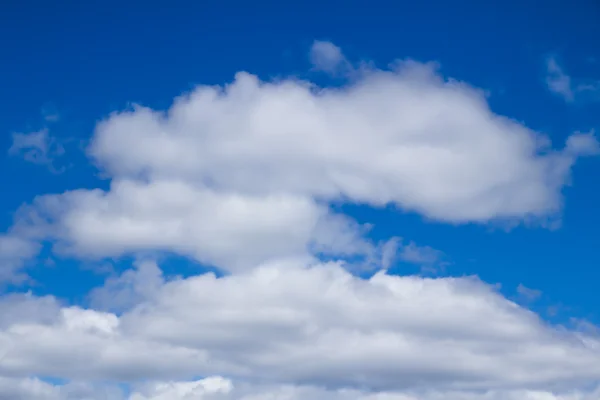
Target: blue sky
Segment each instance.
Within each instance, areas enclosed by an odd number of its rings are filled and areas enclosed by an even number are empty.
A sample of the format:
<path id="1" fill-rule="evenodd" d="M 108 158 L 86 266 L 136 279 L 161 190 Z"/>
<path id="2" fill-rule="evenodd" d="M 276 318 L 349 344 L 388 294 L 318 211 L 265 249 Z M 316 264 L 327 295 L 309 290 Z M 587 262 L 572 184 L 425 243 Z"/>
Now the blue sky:
<path id="1" fill-rule="evenodd" d="M 324 88 L 351 88 L 354 81 L 371 83 L 359 73 L 361 62 L 376 75 L 398 59 L 439 63 L 438 74 L 448 81 L 453 79 L 482 90 L 490 110 L 548 138 L 558 153 L 570 136 L 578 132 L 591 139 L 600 129 L 600 7 L 595 1 L 547 1 L 543 7 L 532 1 L 388 2 L 340 2 L 224 2 L 84 2 L 64 1 L 54 5 L 11 1 L 2 6 L 0 32 L 1 65 L 0 184 L 4 189 L 0 201 L 2 231 L 12 235 L 24 215 L 15 212 L 38 196 L 98 188 L 120 196 L 116 208 L 127 205 L 127 188 L 120 192 L 110 185 L 153 170 L 150 180 L 179 182 L 204 173 L 224 190 L 251 195 L 270 191 L 297 196 L 300 190 L 291 184 L 304 169 L 290 170 L 281 189 L 279 176 L 272 176 L 272 183 L 242 184 L 218 168 L 238 163 L 237 159 L 217 159 L 204 171 L 155 164 L 137 155 L 153 127 L 143 124 L 121 147 L 120 136 L 138 128 L 116 114 L 137 104 L 164 111 L 183 93 L 192 93 L 198 85 L 229 85 L 238 71 L 246 71 L 265 82 L 306 81 Z M 437 198 L 393 192 L 387 201 L 372 192 L 364 195 L 356 185 L 331 202 L 319 186 L 299 200 L 299 217 L 282 216 L 285 229 L 302 231 L 303 220 L 313 215 L 301 202 L 322 200 L 350 222 L 373 225 L 371 229 L 355 238 L 342 249 L 331 250 L 333 258 L 372 257 L 357 249 L 367 241 L 377 255 L 384 252 L 382 243 L 401 236 L 389 273 L 435 277 L 475 275 L 488 284 L 498 284 L 502 295 L 537 313 L 543 320 L 572 326 L 573 319 L 600 324 L 600 299 L 595 288 L 600 277 L 597 227 L 600 223 L 600 191 L 597 184 L 600 162 L 590 141 L 574 162 L 555 189 L 549 174 L 529 179 L 514 175 L 512 184 L 548 185 L 550 203 L 556 194 L 561 207 L 551 212 L 541 212 L 542 206 L 517 205 L 510 212 L 492 208 L 481 218 L 468 213 L 477 207 L 474 199 L 457 201 L 458 212 Z M 4 282 L 5 295 L 30 291 L 35 295 L 51 295 L 72 306 L 95 307 L 93 289 L 100 287 L 116 290 L 104 280 L 116 279 L 140 258 L 155 258 L 166 275 L 192 276 L 217 267 L 235 276 L 248 268 L 221 251 L 221 241 L 199 246 L 152 239 L 130 247 L 94 236 L 85 226 L 73 228 L 77 200 L 59 201 L 60 213 L 52 216 L 60 227 L 40 240 L 30 229 L 27 238 L 44 247 L 17 261 L 25 264 L 17 269 L 33 278 L 36 284 Z M 296 236 L 281 237 L 281 250 L 246 250 L 247 244 L 239 257 L 297 256 Z M 500 160 L 514 161 L 523 177 L 537 164 L 537 155 L 508 155 Z M 315 59 L 315 43 L 326 43 L 336 63 L 337 73 Z M 459 146 L 468 153 L 481 125 L 473 122 L 473 130 Z M 382 182 L 412 182 L 417 176 L 398 181 L 390 170 Z M 527 196 L 529 189 L 520 186 L 505 196 Z M 497 153 L 519 149 L 502 141 Z M 257 161 L 252 157 L 238 172 L 252 169 Z M 444 129 L 462 109 L 440 121 Z M 211 201 L 212 195 L 199 194 L 192 202 Z M 333 144 L 355 140 L 334 134 Z M 40 131 L 34 145 L 17 140 L 31 137 Z M 465 186 L 454 193 L 461 198 L 473 188 Z M 33 206 L 37 212 L 50 213 L 48 206 Z M 82 201 L 92 205 L 98 199 L 85 197 Z M 499 161 L 494 168 L 513 169 Z M 561 223 L 544 224 L 548 216 Z M 32 160 L 31 148 L 42 153 Z M 106 128 L 99 121 L 117 121 Z M 86 237 L 80 241 L 68 228 Z M 197 157 L 213 160 L 208 152 Z M 155 193 L 141 192 L 140 200 Z M 187 187 L 169 187 L 186 193 Z M 190 134 L 203 130 L 196 125 Z M 474 160 L 468 170 L 479 167 Z M 14 248 L 0 247 L 7 254 Z"/>

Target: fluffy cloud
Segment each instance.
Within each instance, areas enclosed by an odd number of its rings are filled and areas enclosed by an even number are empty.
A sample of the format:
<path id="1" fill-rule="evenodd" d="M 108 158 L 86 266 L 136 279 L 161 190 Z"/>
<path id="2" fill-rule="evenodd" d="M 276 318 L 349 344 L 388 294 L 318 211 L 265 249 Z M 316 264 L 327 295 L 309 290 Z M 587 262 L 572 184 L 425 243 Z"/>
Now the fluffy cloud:
<path id="1" fill-rule="evenodd" d="M 559 210 L 561 203 L 560 192 L 581 149 L 551 150 L 547 138 L 514 121 L 491 112 L 482 93 L 462 83 L 442 79 L 431 66 L 414 62 L 399 62 L 392 71 L 368 70 L 342 88 L 321 89 L 308 82 L 285 80 L 268 83 L 246 73 L 239 73 L 234 82 L 222 88 L 201 86 L 176 100 L 166 113 L 142 107 L 112 115 L 98 126 L 90 152 L 98 164 L 115 177 L 141 178 L 151 180 L 182 179 L 193 184 L 249 195 L 283 193 L 328 201 L 345 200 L 377 206 L 394 204 L 406 210 L 418 212 L 429 218 L 452 222 L 484 222 L 488 220 L 546 216 Z"/>
<path id="2" fill-rule="evenodd" d="M 114 298 L 129 296 L 149 278 L 153 289 L 138 295 L 122 315 L 74 307 L 61 308 L 52 321 L 17 321 L 3 328 L 0 334 L 0 346 L 5 354 L 0 365 L 1 372 L 14 376 L 42 375 L 80 381 L 106 380 L 133 383 L 140 379 L 167 380 L 216 375 L 234 377 L 242 382 L 260 382 L 263 386 L 286 383 L 342 389 L 351 387 L 395 392 L 444 391 L 470 392 L 487 391 L 567 389 L 600 378 L 600 345 L 596 337 L 546 325 L 534 314 L 507 300 L 488 286 L 474 278 L 445 278 L 429 279 L 412 276 L 400 277 L 379 273 L 367 280 L 355 277 L 335 263 L 307 266 L 290 262 L 265 265 L 247 272 L 220 278 L 207 274 L 185 279 L 157 280 L 159 273 L 127 277 L 121 284 L 110 286 Z"/>
<path id="3" fill-rule="evenodd" d="M 21 282 L 25 280 L 26 276 L 22 274 L 20 270 L 23 266 L 25 260 L 35 255 L 39 251 L 40 245 L 34 241 L 22 237 L 18 234 L 14 232 L 9 232 L 8 234 L 0 235 L 0 282 Z"/>
<path id="4" fill-rule="evenodd" d="M 184 182 L 162 180 L 149 183 L 125 180 L 114 181 L 109 192 L 80 190 L 59 195 L 39 197 L 33 206 L 21 210 L 19 231 L 34 237 L 56 239 L 58 250 L 77 255 L 103 257 L 150 250 L 169 251 L 193 257 L 200 261 L 233 271 L 254 265 L 272 258 L 305 256 L 309 246 L 326 253 L 341 254 L 371 253 L 371 246 L 361 239 L 361 227 L 343 216 L 331 214 L 326 207 L 309 198 L 283 194 L 265 195 L 246 195 L 219 192 L 206 188 L 198 188 Z"/>

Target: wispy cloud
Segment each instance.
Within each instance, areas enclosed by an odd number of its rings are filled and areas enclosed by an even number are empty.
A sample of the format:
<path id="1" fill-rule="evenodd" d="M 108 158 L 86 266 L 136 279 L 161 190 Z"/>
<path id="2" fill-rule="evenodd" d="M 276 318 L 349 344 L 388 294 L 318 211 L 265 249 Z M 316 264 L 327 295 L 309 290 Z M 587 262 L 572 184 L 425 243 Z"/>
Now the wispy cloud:
<path id="1" fill-rule="evenodd" d="M 402 261 L 419 265 L 426 271 L 432 272 L 438 268 L 436 267 L 447 265 L 443 261 L 444 256 L 443 252 L 440 251 L 428 246 L 417 246 L 414 242 L 410 242 L 402 247 L 399 253 L 399 259 Z"/>
<path id="2" fill-rule="evenodd" d="M 393 266 L 394 263 L 398 261 L 420 266 L 423 272 L 437 272 L 438 268 L 442 268 L 448 264 L 444 259 L 445 257 L 443 252 L 428 246 L 421 246 L 411 241 L 405 243 L 400 237 L 396 237 L 389 240 L 382 245 L 380 249 L 381 253 L 381 259 L 380 264 L 383 269 L 387 269 Z"/>
<path id="3" fill-rule="evenodd" d="M 48 112 L 46 113 L 45 111 L 44 116 L 44 120 L 48 122 L 55 122 L 59 121 L 60 117 L 61 116 L 57 113 Z"/>
<path id="4" fill-rule="evenodd" d="M 42 116 L 45 121 L 50 123 L 54 122 L 58 122 L 60 119 L 60 115 L 58 111 L 55 108 L 50 105 L 46 105 L 41 109 Z"/>
<path id="5" fill-rule="evenodd" d="M 328 41 L 315 41 L 311 48 L 309 56 L 314 70 L 326 72 L 333 75 L 342 74 L 351 70 L 352 68 L 350 63 L 344 55 L 339 47 Z"/>
<path id="6" fill-rule="evenodd" d="M 9 155 L 14 156 L 21 156 L 25 161 L 36 164 L 47 166 L 52 172 L 57 173 L 63 172 L 64 168 L 56 168 L 54 165 L 54 160 L 63 155 L 65 151 L 63 145 L 57 141 L 54 137 L 50 136 L 47 129 L 43 129 L 39 131 L 28 133 L 13 133 L 13 141 L 11 146 L 8 151 Z"/>
<path id="7" fill-rule="evenodd" d="M 540 290 L 533 289 L 527 287 L 520 283 L 517 287 L 517 292 L 520 298 L 524 300 L 529 302 L 534 301 L 540 298 L 542 293 Z"/>
<path id="8" fill-rule="evenodd" d="M 568 102 L 574 101 L 574 93 L 572 87 L 571 77 L 565 73 L 559 65 L 554 57 L 549 57 L 546 65 L 547 69 L 546 82 L 549 90 L 563 97 Z"/>
<path id="9" fill-rule="evenodd" d="M 570 103 L 573 102 L 581 96 L 579 95 L 589 95 L 591 94 L 595 96 L 600 93 L 600 81 L 587 79 L 575 79 L 565 72 L 564 68 L 560 66 L 555 57 L 548 57 L 546 61 L 546 83 L 549 90 L 554 93 L 562 97 L 565 101 Z"/>

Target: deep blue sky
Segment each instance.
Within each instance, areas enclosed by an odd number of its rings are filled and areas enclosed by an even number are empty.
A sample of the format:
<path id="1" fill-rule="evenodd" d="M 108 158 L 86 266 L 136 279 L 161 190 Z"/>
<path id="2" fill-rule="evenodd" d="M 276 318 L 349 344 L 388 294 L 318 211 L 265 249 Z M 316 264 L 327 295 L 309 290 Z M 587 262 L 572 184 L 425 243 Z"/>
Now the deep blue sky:
<path id="1" fill-rule="evenodd" d="M 569 105 L 545 87 L 545 59 L 552 54 L 571 76 L 600 80 L 600 3 L 594 0 L 537 2 L 531 1 L 314 1 L 291 2 L 195 1 L 148 2 L 76 1 L 43 2 L 6 0 L 0 7 L 0 106 L 2 113 L 0 120 L 0 184 L 3 190 L 0 200 L 0 224 L 8 229 L 15 208 L 39 194 L 64 191 L 68 188 L 106 186 L 99 180 L 73 141 L 64 162 L 73 166 L 62 174 L 52 174 L 45 169 L 5 155 L 13 132 L 26 132 L 46 127 L 57 137 L 85 139 L 91 135 L 96 121 L 132 102 L 163 108 L 177 95 L 199 83 L 220 84 L 232 80 L 234 72 L 245 70 L 266 78 L 292 74 L 304 77 L 309 75 L 308 48 L 315 39 L 329 40 L 341 47 L 351 59 L 369 59 L 382 66 L 400 57 L 440 62 L 442 73 L 488 90 L 493 110 L 550 135 L 558 147 L 573 130 L 600 129 L 600 102 L 575 102 Z M 418 216 L 357 208 L 348 208 L 359 221 L 375 223 L 374 237 L 399 235 L 444 251 L 453 264 L 447 269 L 450 274 L 477 274 L 490 283 L 500 282 L 509 296 L 519 283 L 544 292 L 538 307 L 561 304 L 572 309 L 568 314 L 599 321 L 600 298 L 597 294 L 600 260 L 600 218 L 599 159 L 583 159 L 574 170 L 573 187 L 567 188 L 563 224 L 559 230 L 519 227 L 509 232 L 480 226 L 453 226 L 424 222 Z M 86 284 L 95 281 L 90 272 L 79 273 L 71 263 L 69 267 L 59 265 L 40 274 L 47 291 L 68 297 L 80 296 Z M 44 121 L 43 112 L 58 112 L 60 120 L 54 123 Z"/>

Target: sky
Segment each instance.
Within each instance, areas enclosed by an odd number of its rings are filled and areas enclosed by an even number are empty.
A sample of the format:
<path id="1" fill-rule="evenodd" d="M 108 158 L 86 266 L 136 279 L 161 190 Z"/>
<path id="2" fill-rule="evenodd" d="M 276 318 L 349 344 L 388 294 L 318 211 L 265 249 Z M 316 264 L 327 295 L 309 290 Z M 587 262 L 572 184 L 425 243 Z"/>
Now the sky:
<path id="1" fill-rule="evenodd" d="M 531 1 L 313 2 L 171 1 L 167 2 L 8 2 L 0 6 L 0 188 L 0 399 L 67 400 L 303 400 L 590 400 L 600 398 L 600 298 L 597 294 L 600 205 L 600 5 L 593 0 L 547 1 L 543 8 Z"/>

